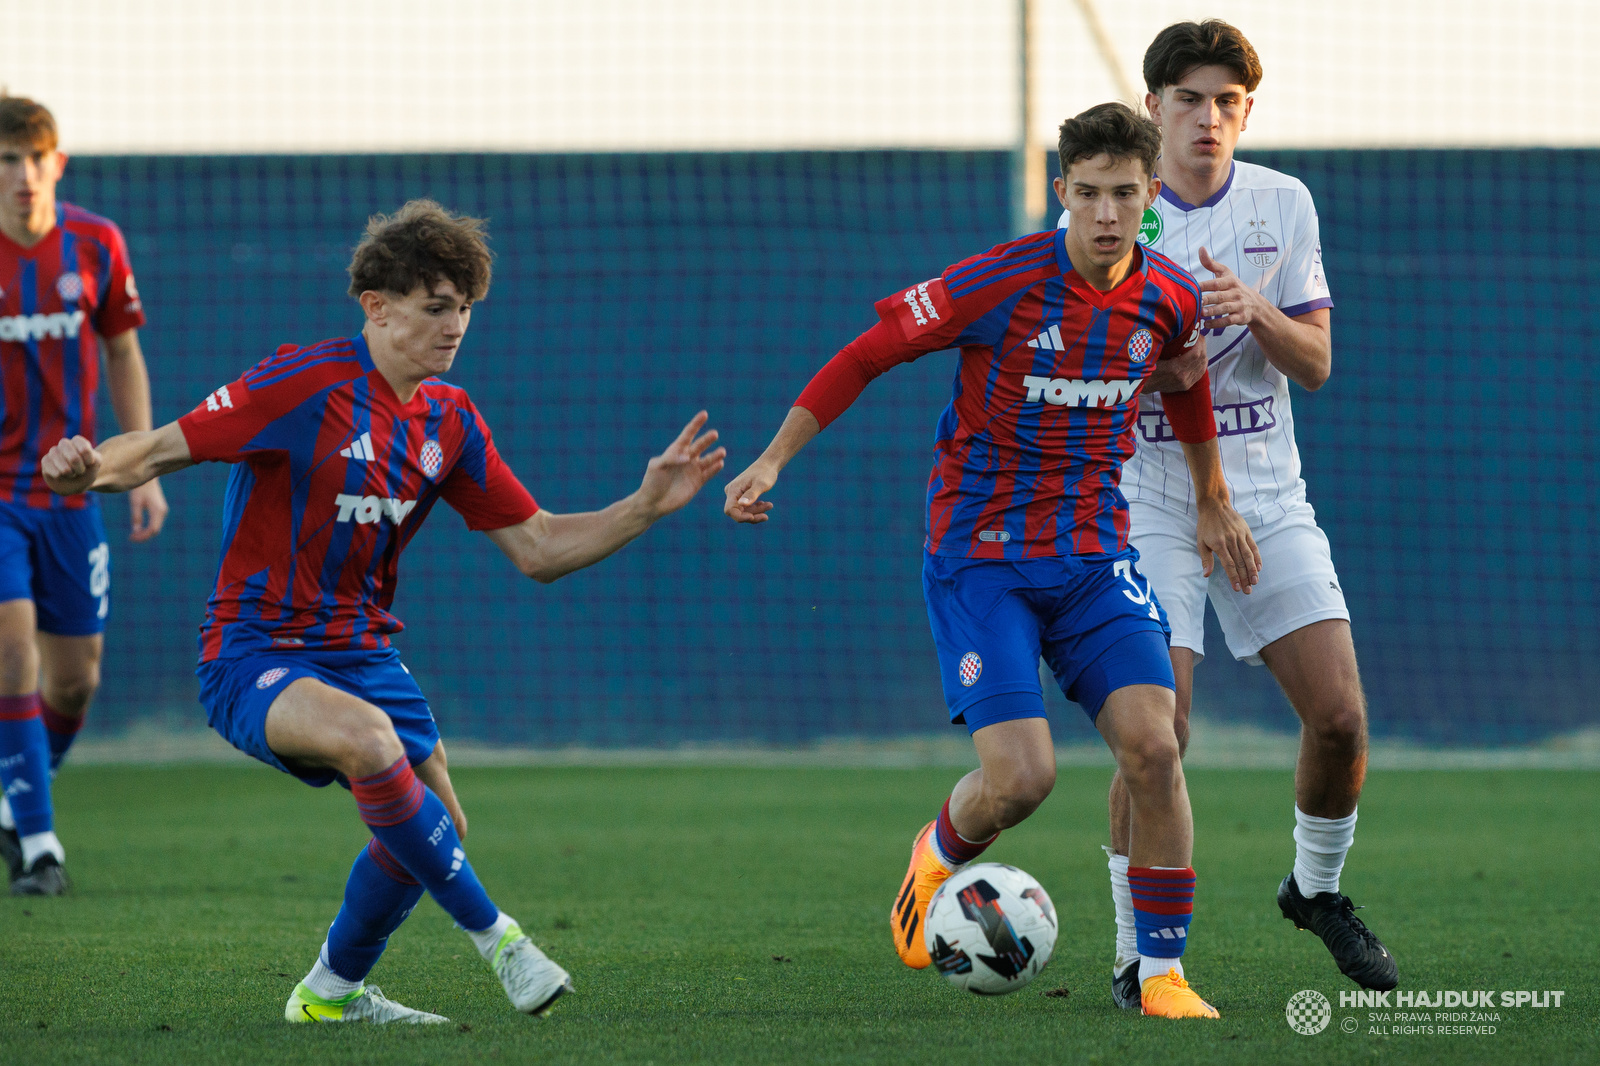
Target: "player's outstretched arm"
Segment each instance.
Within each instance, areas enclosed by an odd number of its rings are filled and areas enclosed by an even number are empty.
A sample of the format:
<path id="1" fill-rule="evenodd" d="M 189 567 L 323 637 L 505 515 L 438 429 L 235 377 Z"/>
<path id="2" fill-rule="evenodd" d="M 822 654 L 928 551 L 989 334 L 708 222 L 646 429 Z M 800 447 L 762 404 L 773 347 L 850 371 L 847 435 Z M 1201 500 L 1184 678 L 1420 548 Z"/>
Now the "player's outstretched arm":
<path id="1" fill-rule="evenodd" d="M 638 490 L 601 511 L 569 514 L 555 514 L 541 510 L 519 525 L 488 531 L 487 535 L 524 574 L 545 584 L 604 559 L 643 533 L 652 523 L 684 507 L 724 465 L 726 449 L 705 450 L 719 438 L 716 429 L 700 434 L 709 416 L 701 410 L 661 455 L 652 458 Z"/>
<path id="2" fill-rule="evenodd" d="M 194 465 L 188 443 L 176 421 L 157 429 L 125 433 L 106 440 L 97 448 L 81 435 L 59 441 L 41 458 L 41 471 L 49 488 L 60 495 L 74 495 L 89 491 L 112 493 L 127 492 L 160 476 Z"/>
<path id="3" fill-rule="evenodd" d="M 1221 563 L 1234 590 L 1248 595 L 1256 582 L 1262 560 L 1247 524 L 1231 505 L 1228 487 L 1224 476 L 1218 441 L 1213 437 L 1201 443 L 1181 443 L 1195 488 L 1198 514 L 1197 542 L 1205 576 L 1209 577 L 1216 561 Z"/>
<path id="4" fill-rule="evenodd" d="M 774 486 L 781 471 L 807 443 L 821 431 L 822 427 L 817 417 L 805 407 L 797 406 L 791 408 L 778 432 L 760 457 L 726 485 L 724 513 L 740 523 L 766 522 L 773 503 L 761 500 L 760 496 Z"/>

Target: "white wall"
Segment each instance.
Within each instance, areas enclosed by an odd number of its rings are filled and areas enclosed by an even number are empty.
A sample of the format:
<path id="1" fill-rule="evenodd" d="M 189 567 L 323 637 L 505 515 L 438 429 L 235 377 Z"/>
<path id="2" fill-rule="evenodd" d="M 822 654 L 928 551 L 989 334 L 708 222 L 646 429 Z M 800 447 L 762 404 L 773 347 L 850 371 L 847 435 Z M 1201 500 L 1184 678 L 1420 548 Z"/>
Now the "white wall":
<path id="1" fill-rule="evenodd" d="M 93 152 L 512 150 L 871 146 L 1000 146 L 1014 140 L 1016 0 L 273 0 L 0 0 L 0 81 L 53 107 L 70 150 Z M 1600 144 L 1600 62 L 1600 1 L 1567 0 L 1224 0 L 1202 5 L 1182 0 L 1098 1 L 1104 23 L 1135 83 L 1143 50 L 1156 29 L 1179 18 L 1220 15 L 1248 32 L 1267 66 L 1248 145 Z M 1037 0 L 1040 72 L 1036 137 L 1048 143 L 1060 118 L 1116 94 L 1073 0 Z"/>

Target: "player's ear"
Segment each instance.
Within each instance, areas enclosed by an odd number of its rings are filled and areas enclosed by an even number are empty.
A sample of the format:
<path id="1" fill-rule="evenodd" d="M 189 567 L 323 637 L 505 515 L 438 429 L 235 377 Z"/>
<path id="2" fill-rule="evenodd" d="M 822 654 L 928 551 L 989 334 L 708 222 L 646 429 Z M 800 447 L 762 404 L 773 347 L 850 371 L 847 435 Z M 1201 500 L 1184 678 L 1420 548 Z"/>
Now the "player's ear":
<path id="1" fill-rule="evenodd" d="M 1159 194 L 1162 187 L 1162 182 L 1158 176 L 1152 175 L 1150 181 L 1147 195 L 1146 208 L 1153 206 Z"/>
<path id="2" fill-rule="evenodd" d="M 1052 186 L 1059 203 L 1064 208 L 1068 207 L 1067 198 L 1067 185 L 1064 177 L 1057 177 L 1052 180 Z"/>
<path id="3" fill-rule="evenodd" d="M 56 158 L 55 169 L 55 180 L 59 181 L 65 171 L 69 158 L 68 154 L 58 150 L 54 153 Z"/>
<path id="4" fill-rule="evenodd" d="M 373 290 L 364 290 L 358 298 L 368 320 L 380 325 L 384 323 L 387 315 L 388 303 L 383 293 Z"/>
<path id="5" fill-rule="evenodd" d="M 1247 129 L 1249 117 L 1253 106 L 1254 99 L 1253 95 L 1247 95 L 1244 110 L 1244 116 L 1240 128 L 1241 132 Z"/>
<path id="6" fill-rule="evenodd" d="M 1162 123 L 1161 108 L 1161 98 L 1159 94 L 1147 92 L 1144 101 L 1146 109 L 1152 119 L 1159 127 Z"/>

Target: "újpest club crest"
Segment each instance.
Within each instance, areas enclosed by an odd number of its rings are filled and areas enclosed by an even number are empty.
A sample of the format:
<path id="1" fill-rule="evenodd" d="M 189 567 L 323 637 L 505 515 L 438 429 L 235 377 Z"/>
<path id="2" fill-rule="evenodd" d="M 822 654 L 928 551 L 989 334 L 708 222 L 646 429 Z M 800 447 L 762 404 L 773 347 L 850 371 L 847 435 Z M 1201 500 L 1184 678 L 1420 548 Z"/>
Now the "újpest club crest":
<path id="1" fill-rule="evenodd" d="M 431 479 L 437 475 L 442 465 L 443 459 L 442 449 L 437 440 L 429 439 L 423 443 L 420 454 L 420 463 L 425 476 Z"/>
<path id="2" fill-rule="evenodd" d="M 1280 252 L 1276 238 L 1263 229 L 1257 229 L 1247 234 L 1243 241 L 1241 251 L 1244 259 L 1258 268 L 1268 268 L 1278 259 Z"/>
<path id="3" fill-rule="evenodd" d="M 1159 240 L 1163 228 L 1160 214 L 1152 207 L 1147 207 L 1142 215 L 1139 232 L 1136 239 L 1141 246 L 1152 246 Z"/>
<path id="4" fill-rule="evenodd" d="M 1153 337 L 1149 329 L 1138 329 L 1130 338 L 1128 344 L 1128 354 L 1130 363 L 1137 365 L 1143 363 L 1150 353 L 1153 347 Z"/>
<path id="5" fill-rule="evenodd" d="M 969 651 L 963 655 L 959 662 L 958 671 L 961 683 L 965 687 L 970 687 L 979 679 L 982 669 L 982 662 L 980 657 L 977 653 Z"/>

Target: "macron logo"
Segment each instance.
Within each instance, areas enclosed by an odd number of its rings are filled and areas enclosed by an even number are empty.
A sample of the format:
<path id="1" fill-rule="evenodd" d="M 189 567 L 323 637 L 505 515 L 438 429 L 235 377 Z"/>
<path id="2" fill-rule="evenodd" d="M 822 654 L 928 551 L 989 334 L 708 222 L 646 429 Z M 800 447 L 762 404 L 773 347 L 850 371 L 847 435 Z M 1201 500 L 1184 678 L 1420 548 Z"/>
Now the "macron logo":
<path id="1" fill-rule="evenodd" d="M 342 523 L 354 521 L 361 524 L 371 524 L 386 516 L 395 525 L 402 523 L 418 501 L 345 494 L 338 494 L 334 500 L 339 509 L 336 520 Z"/>
<path id="2" fill-rule="evenodd" d="M 208 411 L 218 411 L 224 408 L 233 408 L 230 395 L 227 386 L 222 386 L 212 393 L 206 399 L 206 406 Z"/>
<path id="3" fill-rule="evenodd" d="M 82 310 L 70 312 L 8 316 L 0 316 L 0 341 L 26 342 L 43 340 L 48 337 L 55 339 L 76 339 L 86 316 Z"/>
<path id="4" fill-rule="evenodd" d="M 1026 402 L 1043 402 L 1058 406 L 1069 405 L 1075 406 L 1112 407 L 1128 402 L 1135 394 L 1140 383 L 1130 380 L 1088 381 L 1027 375 L 1022 380 L 1027 391 Z"/>
<path id="5" fill-rule="evenodd" d="M 370 432 L 365 432 L 349 446 L 338 452 L 341 457 L 364 461 L 374 461 L 376 457 L 373 449 Z"/>
<path id="6" fill-rule="evenodd" d="M 1027 346 L 1037 349 L 1056 351 L 1066 351 L 1066 346 L 1063 342 L 1059 327 L 1059 325 L 1053 325 L 1047 330 L 1043 331 L 1036 337 L 1027 341 Z"/>

